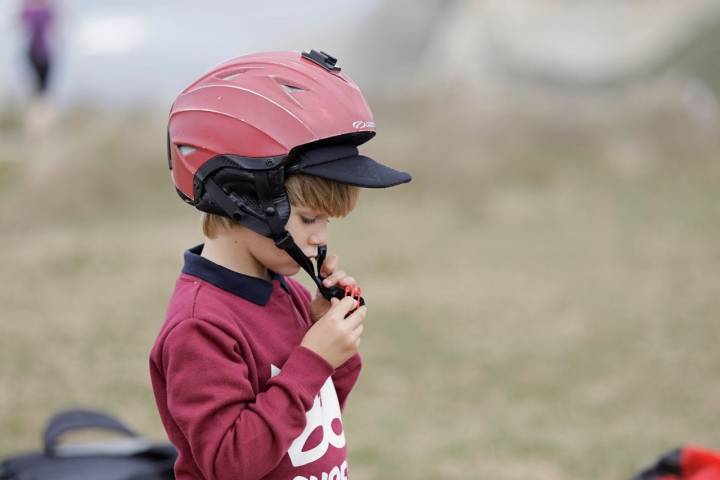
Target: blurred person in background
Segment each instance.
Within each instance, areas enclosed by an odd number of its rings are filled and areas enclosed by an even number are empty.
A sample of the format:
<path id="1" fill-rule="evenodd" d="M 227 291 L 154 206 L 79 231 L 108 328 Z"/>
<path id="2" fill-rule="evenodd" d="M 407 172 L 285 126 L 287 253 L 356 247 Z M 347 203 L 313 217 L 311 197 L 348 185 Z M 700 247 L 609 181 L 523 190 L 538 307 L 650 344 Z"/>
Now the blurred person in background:
<path id="1" fill-rule="evenodd" d="M 27 111 L 26 124 L 29 129 L 33 131 L 43 129 L 50 120 L 50 111 L 46 96 L 53 64 L 52 59 L 51 37 L 56 15 L 55 9 L 51 0 L 25 0 L 22 5 L 21 19 L 27 35 L 27 57 L 35 79 L 34 96 Z"/>

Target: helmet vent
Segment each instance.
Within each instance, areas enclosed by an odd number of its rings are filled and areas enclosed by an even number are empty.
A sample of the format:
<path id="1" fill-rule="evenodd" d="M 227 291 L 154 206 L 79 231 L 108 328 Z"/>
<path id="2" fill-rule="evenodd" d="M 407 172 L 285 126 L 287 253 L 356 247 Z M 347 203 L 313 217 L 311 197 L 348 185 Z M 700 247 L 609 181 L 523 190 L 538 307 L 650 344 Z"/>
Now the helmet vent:
<path id="1" fill-rule="evenodd" d="M 302 88 L 291 85 L 281 84 L 286 93 L 291 94 L 295 94 L 293 93 L 304 91 Z"/>
<path id="2" fill-rule="evenodd" d="M 196 148 L 191 146 L 185 145 L 180 145 L 179 148 L 180 153 L 184 156 L 188 156 L 196 151 Z"/>
<path id="3" fill-rule="evenodd" d="M 241 75 L 246 73 L 248 71 L 253 69 L 250 68 L 243 68 L 239 69 L 235 69 L 225 72 L 219 73 L 221 74 L 216 75 L 216 78 L 223 80 L 229 81 Z"/>

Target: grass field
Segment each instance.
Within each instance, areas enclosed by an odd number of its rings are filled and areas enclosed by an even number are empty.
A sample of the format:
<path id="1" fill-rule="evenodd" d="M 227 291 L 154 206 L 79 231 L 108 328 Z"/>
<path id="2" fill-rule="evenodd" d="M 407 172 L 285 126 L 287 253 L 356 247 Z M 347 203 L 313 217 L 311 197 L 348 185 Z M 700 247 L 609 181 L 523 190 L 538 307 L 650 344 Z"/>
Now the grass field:
<path id="1" fill-rule="evenodd" d="M 375 113 L 381 132 L 365 151 L 414 174 L 414 183 L 391 191 L 364 191 L 358 210 L 347 219 L 331 223 L 331 251 L 340 252 L 345 268 L 360 280 L 370 307 L 363 344 L 365 369 L 344 414 L 353 479 L 624 479 L 669 448 L 689 441 L 720 448 L 720 188 L 720 135 L 716 124 L 700 125 L 676 108 L 637 109 L 627 113 L 579 113 L 577 122 L 542 113 L 479 113 L 471 107 L 458 112 L 428 104 L 381 108 Z M 166 170 L 163 117 L 147 114 L 93 115 L 87 112 L 67 116 L 42 139 L 22 138 L 11 125 L 0 131 L 0 234 L 3 240 L 0 339 L 0 455 L 39 446 L 43 422 L 56 409 L 77 405 L 108 409 L 151 438 L 164 438 L 149 386 L 146 356 L 157 331 L 185 249 L 200 241 L 197 215 L 175 197 Z"/>

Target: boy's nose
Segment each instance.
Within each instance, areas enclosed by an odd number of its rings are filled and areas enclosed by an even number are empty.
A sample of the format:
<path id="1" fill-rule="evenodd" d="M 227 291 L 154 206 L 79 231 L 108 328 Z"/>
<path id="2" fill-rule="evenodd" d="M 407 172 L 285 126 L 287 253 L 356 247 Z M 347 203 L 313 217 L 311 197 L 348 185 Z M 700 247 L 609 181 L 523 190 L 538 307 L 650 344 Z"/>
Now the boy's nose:
<path id="1" fill-rule="evenodd" d="M 311 234 L 308 240 L 308 242 L 312 245 L 322 245 L 327 243 L 327 237 L 326 232 L 317 232 L 312 234 Z"/>

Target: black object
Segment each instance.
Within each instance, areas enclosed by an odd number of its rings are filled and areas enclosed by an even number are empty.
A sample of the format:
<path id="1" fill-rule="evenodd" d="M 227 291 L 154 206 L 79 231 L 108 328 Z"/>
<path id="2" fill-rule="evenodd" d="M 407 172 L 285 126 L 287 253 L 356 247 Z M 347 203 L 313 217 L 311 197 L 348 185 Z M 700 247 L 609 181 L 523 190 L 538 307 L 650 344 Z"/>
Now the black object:
<path id="1" fill-rule="evenodd" d="M 337 62 L 337 58 L 322 51 L 319 52 L 313 49 L 309 52 L 302 52 L 302 57 L 307 59 L 321 66 L 329 71 L 334 71 L 338 72 L 341 71 L 341 67 L 336 66 Z"/>
<path id="2" fill-rule="evenodd" d="M 682 448 L 676 448 L 666 453 L 652 465 L 648 467 L 633 478 L 632 480 L 657 480 L 668 477 L 680 477 L 682 473 L 681 468 L 681 460 Z"/>
<path id="3" fill-rule="evenodd" d="M 406 173 L 381 164 L 371 158 L 359 154 L 358 148 L 353 145 L 332 145 L 303 150 L 295 154 L 296 158 L 286 168 L 286 176 L 297 172 L 320 177 L 340 183 L 368 188 L 387 188 L 411 181 L 411 176 Z"/>
<path id="4" fill-rule="evenodd" d="M 344 289 L 337 286 L 329 287 L 325 287 L 322 282 L 325 279 L 320 274 L 321 269 L 327 254 L 327 245 L 321 245 L 318 247 L 317 262 L 317 278 L 316 282 L 323 297 L 329 300 L 334 297 L 335 298 L 341 299 L 345 297 L 346 293 Z M 359 297 L 358 300 L 359 306 L 365 306 L 365 301 L 363 297 Z"/>
<path id="5" fill-rule="evenodd" d="M 115 418 L 105 413 L 90 410 L 74 409 L 60 412 L 50 419 L 43 435 L 44 446 L 42 452 L 31 452 L 5 458 L 0 465 L 0 480 L 68 480 L 72 479 L 95 480 L 161 480 L 174 479 L 173 467 L 178 453 L 170 443 L 152 443 L 144 439 Z M 65 433 L 82 431 L 99 430 L 121 434 L 124 438 L 117 440 L 88 443 L 61 443 L 60 439 Z"/>

